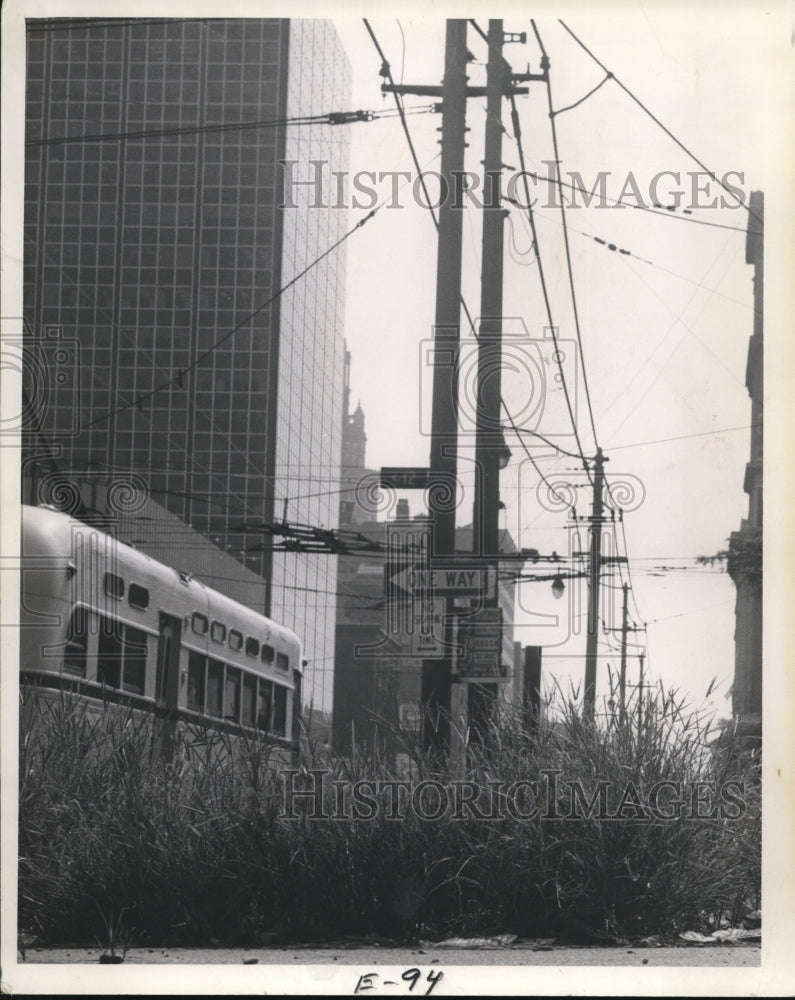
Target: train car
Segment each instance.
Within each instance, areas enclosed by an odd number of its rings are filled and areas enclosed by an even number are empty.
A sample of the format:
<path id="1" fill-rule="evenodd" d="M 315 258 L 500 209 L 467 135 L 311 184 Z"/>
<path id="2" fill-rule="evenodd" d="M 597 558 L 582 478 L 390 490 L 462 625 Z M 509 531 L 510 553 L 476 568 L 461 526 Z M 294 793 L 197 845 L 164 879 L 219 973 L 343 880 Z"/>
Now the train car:
<path id="1" fill-rule="evenodd" d="M 281 747 L 294 752 L 298 746 L 302 667 L 300 639 L 292 631 L 101 531 L 51 507 L 22 506 L 22 573 L 20 627 L 20 685 L 46 698 L 65 691 L 85 701 L 92 712 L 102 712 L 108 704 L 123 704 L 153 719 L 159 745 L 167 750 L 184 731 L 263 733 Z"/>

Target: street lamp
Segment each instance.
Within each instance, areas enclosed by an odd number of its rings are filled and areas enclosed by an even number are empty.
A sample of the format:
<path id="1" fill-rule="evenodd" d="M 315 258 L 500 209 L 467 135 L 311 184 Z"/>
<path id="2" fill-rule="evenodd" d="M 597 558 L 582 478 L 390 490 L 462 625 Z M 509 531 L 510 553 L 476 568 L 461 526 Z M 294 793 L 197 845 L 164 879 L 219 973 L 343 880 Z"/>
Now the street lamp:
<path id="1" fill-rule="evenodd" d="M 564 593 L 565 585 L 561 576 L 556 576 L 553 581 L 551 587 L 553 595 L 556 599 L 560 599 Z"/>

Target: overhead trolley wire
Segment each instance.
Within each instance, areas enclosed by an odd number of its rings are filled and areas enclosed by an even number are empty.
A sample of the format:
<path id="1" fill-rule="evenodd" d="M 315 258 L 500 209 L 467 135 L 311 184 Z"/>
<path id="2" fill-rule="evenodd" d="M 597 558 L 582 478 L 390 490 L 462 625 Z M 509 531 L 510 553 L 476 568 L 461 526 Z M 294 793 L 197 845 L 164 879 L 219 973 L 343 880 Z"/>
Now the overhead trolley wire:
<path id="1" fill-rule="evenodd" d="M 577 341 L 579 346 L 582 366 L 584 389 L 594 441 L 595 449 L 599 450 L 596 430 L 585 363 L 585 357 L 583 347 L 572 268 L 565 209 L 561 198 L 561 219 L 563 227 L 565 252 Z M 553 107 L 549 67 L 549 59 L 536 25 L 535 21 L 531 19 L 531 24 L 542 55 L 542 64 L 546 66 L 546 88 L 553 143 L 554 161 L 557 169 L 560 163 L 555 117 Z"/>
<path id="2" fill-rule="evenodd" d="M 520 161 L 520 167 L 527 200 L 527 211 L 532 233 L 538 267 L 539 278 L 549 325 L 552 336 L 565 399 L 580 457 L 592 486 L 593 480 L 584 452 L 576 424 L 569 391 L 561 361 L 561 353 L 558 349 L 557 332 L 553 321 L 550 301 L 540 253 L 534 214 L 530 201 L 519 117 L 514 96 L 511 95 L 511 114 L 515 138 Z"/>
<path id="3" fill-rule="evenodd" d="M 165 138 L 270 128 L 281 128 L 308 125 L 327 125 L 334 126 L 352 124 L 356 122 L 370 122 L 382 118 L 394 117 L 394 113 L 389 111 L 357 111 L 330 112 L 326 114 L 269 120 L 262 120 L 185 126 L 157 129 L 144 129 L 113 133 L 100 133 L 71 136 L 48 137 L 24 142 L 26 147 L 40 147 L 73 143 L 87 143 L 155 138 Z M 437 106 L 432 104 L 413 107 L 406 110 L 406 114 L 425 114 L 434 112 Z"/>
<path id="4" fill-rule="evenodd" d="M 562 19 L 558 19 L 560 24 L 566 31 L 589 56 L 644 112 L 664 133 L 700 167 L 730 195 L 736 203 L 745 208 L 746 212 L 761 225 L 763 220 L 751 210 L 744 200 L 740 197 L 718 177 L 669 129 L 662 122 L 638 97 L 607 68 L 568 26 Z"/>
<path id="5" fill-rule="evenodd" d="M 375 206 L 371 211 L 311 262 L 267 300 L 251 312 L 242 320 L 189 364 L 179 370 L 178 374 L 160 384 L 153 389 L 138 395 L 135 401 L 121 406 L 105 413 L 78 428 L 82 430 L 106 420 L 119 413 L 124 412 L 136 406 L 140 408 L 142 404 L 162 390 L 174 385 L 182 385 L 184 377 L 194 370 L 242 328 L 286 292 L 313 268 L 329 255 L 355 232 L 373 218 L 384 204 Z"/>
<path id="6" fill-rule="evenodd" d="M 435 228 L 439 230 L 439 223 L 435 210 L 431 207 L 433 203 L 429 196 L 425 180 L 408 126 L 402 114 L 403 106 L 395 89 L 392 90 L 396 105 L 401 115 L 401 121 L 414 165 L 421 182 L 425 196 L 425 202 L 428 206 Z M 560 498 L 536 463 L 521 436 L 504 400 L 501 396 L 501 404 L 528 458 L 538 474 L 552 494 Z M 394 82 L 389 63 L 368 21 L 365 17 L 363 21 L 382 63 L 382 75 L 386 77 L 394 89 Z M 477 340 L 477 333 L 474 321 L 463 295 L 460 298 L 462 307 L 469 323 L 471 331 Z M 585 461 L 578 441 L 581 451 L 578 457 L 581 461 Z M 551 313 L 548 308 L 548 314 L 551 322 Z M 474 25 L 482 36 L 482 31 Z M 576 425 L 574 428 L 576 436 Z"/>

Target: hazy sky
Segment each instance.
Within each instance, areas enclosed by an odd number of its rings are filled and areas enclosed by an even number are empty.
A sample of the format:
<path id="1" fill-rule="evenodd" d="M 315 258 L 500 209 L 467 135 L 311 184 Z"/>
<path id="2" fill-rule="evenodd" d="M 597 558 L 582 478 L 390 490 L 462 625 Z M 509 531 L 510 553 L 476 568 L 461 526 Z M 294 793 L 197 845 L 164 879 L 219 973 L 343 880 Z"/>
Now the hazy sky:
<path id="1" fill-rule="evenodd" d="M 578 313 L 597 438 L 607 457 L 609 479 L 631 478 L 640 502 L 624 516 L 634 594 L 629 610 L 635 622 L 648 622 L 648 634 L 633 633 L 653 680 L 685 689 L 700 703 L 713 675 L 719 680 L 712 702 L 719 714 L 731 713 L 727 697 L 733 672 L 734 588 L 726 575 L 694 566 L 694 556 L 721 550 L 748 510 L 742 483 L 749 452 L 749 430 L 751 416 L 744 371 L 752 320 L 752 268 L 744 263 L 747 215 L 723 189 L 700 174 L 701 168 L 610 79 L 587 100 L 555 117 L 563 180 L 576 171 L 590 190 L 604 172 L 607 197 L 652 205 L 655 175 L 660 204 L 679 204 L 678 211 L 657 213 L 582 201 L 566 212 Z M 591 4 L 590 13 L 555 8 L 582 42 L 705 166 L 744 193 L 763 188 L 771 172 L 772 125 L 785 113 L 775 59 L 781 52 L 781 28 L 752 4 L 725 4 L 717 21 L 714 9 L 652 4 L 633 9 Z M 428 464 L 428 440 L 421 432 L 428 397 L 419 378 L 421 342 L 430 337 L 434 313 L 436 236 L 428 211 L 414 206 L 412 161 L 398 118 L 353 126 L 351 171 L 412 171 L 412 178 L 373 184 L 386 207 L 348 243 L 347 339 L 352 353 L 352 392 L 367 414 L 368 464 Z M 370 20 L 397 82 L 440 83 L 444 66 L 443 17 L 418 18 L 415 11 Z M 516 439 L 508 438 L 514 456 L 500 483 L 505 523 L 520 545 L 565 553 L 569 545 L 564 514 L 542 510 L 536 494 L 538 478 Z M 547 582 L 523 585 L 517 639 L 547 645 L 546 676 L 581 680 L 585 617 L 579 618 L 581 637 L 562 647 L 567 625 L 551 630 L 537 614 L 578 613 L 587 608 L 584 590 L 554 603 Z M 546 317 L 527 213 L 513 208 L 509 215 L 505 268 L 505 316 L 521 318 L 533 340 L 543 337 Z M 536 220 L 540 257 L 560 338 L 578 355 L 559 208 L 550 205 L 550 186 L 537 184 Z M 602 82 L 606 75 L 554 17 L 539 17 L 537 27 L 549 56 L 553 108 L 564 109 Z M 394 99 L 380 95 L 380 60 L 361 20 L 337 22 L 354 68 L 353 108 L 392 109 Z M 545 84 L 531 83 L 529 96 L 517 98 L 527 170 L 547 176 L 554 156 Z M 464 222 L 464 294 L 473 317 L 479 315 L 481 213 L 473 206 Z M 527 43 L 507 45 L 504 53 L 516 72 L 539 69 L 540 52 L 529 21 L 505 6 L 504 30 L 527 33 Z M 438 171 L 438 116 L 420 114 L 407 118 L 422 168 Z M 485 99 L 469 100 L 467 170 L 482 171 Z M 546 474 L 576 470 L 578 464 L 525 437 Z M 603 613 L 609 626 L 620 626 L 621 579 L 605 578 Z M 470 84 L 485 83 L 486 44 L 470 27 Z M 586 455 L 595 452 L 579 363 L 577 425 Z M 617 670 L 619 635 L 601 635 L 598 691 L 605 690 L 607 662 Z M 506 179 L 520 167 L 506 101 L 503 146 Z M 562 405 L 553 414 L 549 383 L 539 432 L 562 427 Z M 580 472 L 571 472 L 584 514 L 592 498 Z M 516 378 L 503 391 L 518 409 L 526 399 Z M 564 449 L 577 451 L 572 435 L 554 438 Z M 406 107 L 426 106 L 433 98 L 406 97 Z M 471 521 L 471 497 L 459 512 L 460 523 Z M 629 680 L 637 678 L 638 659 L 630 659 Z M 414 512 L 421 510 L 421 497 L 409 493 Z M 351 210 L 351 223 L 367 212 Z"/>

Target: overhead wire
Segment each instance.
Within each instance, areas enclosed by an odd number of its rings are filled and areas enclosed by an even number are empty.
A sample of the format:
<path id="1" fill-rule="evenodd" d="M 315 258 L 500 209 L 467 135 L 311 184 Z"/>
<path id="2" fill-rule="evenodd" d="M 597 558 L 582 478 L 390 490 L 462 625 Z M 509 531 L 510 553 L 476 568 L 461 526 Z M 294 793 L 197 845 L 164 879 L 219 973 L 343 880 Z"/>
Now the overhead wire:
<path id="1" fill-rule="evenodd" d="M 763 220 L 751 210 L 750 206 L 719 178 L 669 129 L 662 122 L 633 92 L 606 67 L 562 19 L 558 19 L 560 24 L 566 31 L 589 56 L 652 120 L 682 150 L 732 197 L 736 203 L 740 205 L 761 225 Z"/>
<path id="2" fill-rule="evenodd" d="M 734 226 L 698 218 L 694 216 L 691 209 L 682 208 L 683 215 L 675 214 L 678 209 L 677 205 L 665 206 L 655 202 L 652 206 L 635 202 L 629 202 L 609 196 L 605 191 L 599 190 L 599 205 L 605 202 L 610 203 L 617 208 L 630 208 L 646 212 L 653 215 L 668 219 L 672 219 L 710 227 L 724 229 L 747 234 L 747 228 Z M 546 182 L 551 185 L 558 188 L 561 193 L 563 188 L 580 193 L 588 197 L 588 201 L 583 204 L 585 208 L 590 207 L 590 201 L 595 197 L 594 190 L 589 190 L 581 184 L 563 181 L 560 177 L 543 176 L 533 171 L 528 170 L 526 175 L 536 181 Z M 580 175 L 569 173 L 570 178 Z M 572 207 L 575 207 L 575 199 L 572 199 Z M 520 209 L 528 206 L 519 204 Z M 555 207 L 554 204 L 547 207 Z"/>
<path id="3" fill-rule="evenodd" d="M 401 112 L 401 122 L 415 168 L 420 179 L 425 199 L 425 203 L 428 207 L 435 227 L 439 231 L 439 221 L 428 192 L 425 180 L 407 122 Z M 390 65 L 378 40 L 368 20 L 363 18 L 364 24 L 382 62 L 381 73 L 390 83 L 393 88 L 392 92 L 398 111 L 402 112 L 402 102 L 396 91 Z M 555 492 L 542 472 L 536 464 L 535 460 L 518 434 L 514 420 L 502 396 L 501 404 L 528 458 L 548 488 Z M 478 337 L 474 321 L 462 294 L 460 298 L 462 307 L 469 323 L 471 331 L 477 340 Z"/>
<path id="4" fill-rule="evenodd" d="M 202 125 L 176 126 L 168 128 L 131 130 L 123 132 L 57 136 L 26 140 L 25 146 L 31 148 L 70 144 L 134 140 L 157 138 L 167 138 L 272 128 L 327 125 L 331 126 L 348 125 L 357 122 L 370 122 L 383 118 L 393 117 L 393 113 L 381 110 L 331 112 L 310 116 L 297 116 L 290 118 L 236 122 L 206 123 Z M 406 109 L 406 114 L 428 114 L 435 112 L 435 105 L 422 105 Z"/>
<path id="5" fill-rule="evenodd" d="M 599 447 L 591 399 L 583 346 L 570 252 L 566 214 L 562 198 L 561 200 L 561 220 L 563 227 L 565 254 L 575 328 L 581 359 L 583 384 L 595 448 L 599 452 Z M 535 21 L 531 19 L 531 24 L 542 55 L 542 65 L 546 67 L 545 79 L 553 145 L 554 159 L 557 171 L 561 163 L 554 115 L 549 67 L 549 59 Z"/>
<path id="6" fill-rule="evenodd" d="M 136 406 L 140 409 L 142 404 L 159 392 L 173 385 L 180 385 L 185 377 L 235 335 L 238 331 L 271 305 L 354 233 L 372 219 L 383 206 L 381 202 L 351 228 L 312 261 L 268 299 L 252 311 L 230 330 L 201 353 L 188 365 L 180 369 L 177 375 L 159 384 L 153 389 L 138 395 L 135 401 L 118 407 L 82 425 L 78 430 L 80 431 L 109 419 Z"/>
<path id="7" fill-rule="evenodd" d="M 690 284 L 694 285 L 705 291 L 753 311 L 755 308 L 751 303 L 742 301 L 705 285 L 701 282 L 677 272 L 630 250 L 619 246 L 614 241 L 596 236 L 584 230 L 570 225 L 568 229 L 595 242 L 606 250 L 647 264 Z M 515 199 L 505 198 L 517 208 L 521 207 L 519 202 Z M 547 221 L 555 222 L 554 218 Z"/>
<path id="8" fill-rule="evenodd" d="M 566 404 L 574 435 L 579 451 L 579 457 L 592 485 L 593 480 L 580 438 L 562 363 L 562 354 L 558 348 L 557 332 L 553 320 L 550 300 L 542 263 L 533 210 L 530 202 L 525 165 L 525 159 L 519 118 L 514 95 L 510 94 L 511 115 L 524 186 L 528 204 L 527 210 L 532 232 L 541 287 L 550 331 L 555 349 L 555 358 L 558 366 Z"/>

